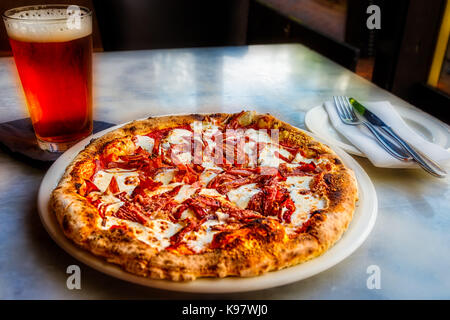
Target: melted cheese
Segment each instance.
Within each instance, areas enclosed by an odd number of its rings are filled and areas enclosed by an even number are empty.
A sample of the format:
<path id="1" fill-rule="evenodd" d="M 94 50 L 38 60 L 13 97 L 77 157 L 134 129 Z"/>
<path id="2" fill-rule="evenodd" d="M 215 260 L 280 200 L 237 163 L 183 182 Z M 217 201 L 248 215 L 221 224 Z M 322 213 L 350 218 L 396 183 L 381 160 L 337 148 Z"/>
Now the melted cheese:
<path id="1" fill-rule="evenodd" d="M 305 194 L 305 190 L 310 190 L 310 184 L 314 177 L 308 176 L 289 176 L 284 183 L 284 184 L 290 193 L 290 196 L 294 203 L 296 208 L 294 212 L 291 217 L 291 224 L 298 226 L 304 223 L 310 216 L 309 214 L 313 211 L 321 209 L 325 209 L 327 207 L 327 203 L 326 199 L 319 196 L 308 193 Z"/>
<path id="2" fill-rule="evenodd" d="M 217 220 L 208 220 L 201 226 L 197 232 L 193 233 L 189 233 L 185 236 L 185 240 L 188 247 L 192 249 L 194 252 L 199 253 L 205 249 L 212 242 L 213 238 L 217 231 L 211 230 L 211 226 L 222 224 L 224 222 Z"/>
<path id="3" fill-rule="evenodd" d="M 147 136 L 142 136 L 138 135 L 134 137 L 136 138 L 135 143 L 137 147 L 140 147 L 150 153 L 152 153 L 152 152 L 154 145 L 154 139 Z"/>
<path id="4" fill-rule="evenodd" d="M 192 137 L 193 133 L 189 130 L 176 128 L 176 129 L 171 130 L 169 135 L 168 136 L 165 141 L 166 141 L 171 144 L 183 144 L 190 141 L 188 140 L 190 139 L 185 139 Z"/>
<path id="5" fill-rule="evenodd" d="M 181 203 L 189 198 L 195 193 L 198 188 L 199 187 L 194 187 L 191 185 L 183 185 L 180 189 L 178 193 L 174 198 L 175 201 Z"/>
<path id="6" fill-rule="evenodd" d="M 191 152 L 191 138 L 194 134 L 190 131 L 185 129 L 176 128 L 171 130 L 166 138 L 161 141 L 160 149 L 159 152 L 164 151 L 165 156 L 173 144 L 179 146 L 172 150 L 170 162 L 171 161 L 176 164 L 184 164 L 191 163 L 193 159 Z"/>
<path id="7" fill-rule="evenodd" d="M 220 128 L 216 125 L 212 123 L 208 122 L 195 121 L 190 125 L 194 132 L 201 134 L 205 137 L 211 138 L 212 136 L 216 134 L 221 133 Z"/>
<path id="8" fill-rule="evenodd" d="M 300 193 L 300 189 L 292 188 L 290 191 L 290 195 L 295 205 L 296 209 L 291 217 L 291 224 L 298 226 L 304 223 L 310 217 L 309 214 L 313 211 L 326 208 L 327 204 L 326 200 L 321 198 L 318 196 L 311 194 L 304 194 Z"/>
<path id="9" fill-rule="evenodd" d="M 310 163 L 312 162 L 317 165 L 317 164 L 324 163 L 328 162 L 328 159 L 324 158 L 316 159 L 312 158 L 308 158 L 304 157 L 298 152 L 292 162 L 292 163 L 288 165 L 292 167 L 302 162 L 305 163 Z"/>
<path id="10" fill-rule="evenodd" d="M 175 169 L 165 169 L 165 170 L 159 173 L 155 176 L 154 181 L 160 182 L 164 185 L 168 185 L 173 179 L 175 175 Z"/>
<path id="11" fill-rule="evenodd" d="M 113 176 L 115 177 L 120 191 L 123 192 L 124 190 L 127 194 L 131 194 L 135 188 L 139 183 L 138 175 L 139 176 L 138 172 L 134 171 L 127 170 L 121 169 L 110 169 L 107 171 L 100 170 L 94 175 L 93 182 L 101 192 L 105 192 Z"/>
<path id="12" fill-rule="evenodd" d="M 203 134 L 202 139 L 207 142 L 208 147 L 211 152 L 215 149 L 217 145 L 215 140 L 219 138 L 217 137 L 222 134 L 217 126 L 212 125 L 203 129 Z"/>
<path id="13" fill-rule="evenodd" d="M 258 188 L 256 188 L 256 184 L 252 182 L 252 184 L 243 185 L 236 189 L 231 190 L 227 194 L 229 200 L 237 205 L 239 208 L 244 209 L 247 207 L 250 200 L 252 196 L 262 191 Z"/>
<path id="14" fill-rule="evenodd" d="M 289 158 L 293 156 L 286 150 L 276 145 L 272 144 L 266 144 L 262 150 L 261 151 L 258 159 L 258 163 L 260 166 L 267 167 L 278 167 L 280 163 L 285 163 L 285 161 L 279 158 L 275 153 L 276 152 L 277 152 L 286 158 Z"/>
<path id="15" fill-rule="evenodd" d="M 222 134 L 219 127 L 211 123 L 203 123 L 199 121 L 196 121 L 191 124 L 191 126 L 194 131 L 194 139 L 200 143 L 199 145 L 205 146 L 203 151 L 194 144 L 194 152 L 202 152 L 202 163 L 196 163 L 201 165 L 206 168 L 220 168 L 215 165 L 213 157 L 214 150 L 216 149 L 217 145 L 215 141 L 220 138 L 217 136 Z"/>
<path id="16" fill-rule="evenodd" d="M 132 230 L 137 239 L 147 244 L 153 248 L 160 250 L 162 250 L 170 245 L 170 237 L 177 233 L 183 226 L 178 223 L 173 223 L 169 221 L 160 219 L 151 220 L 148 222 L 148 226 L 144 226 L 138 223 L 113 217 L 107 217 L 106 222 L 103 227 L 99 221 L 99 228 L 108 229 L 115 225 L 125 225 Z"/>
<path id="17" fill-rule="evenodd" d="M 224 222 L 225 222 L 229 219 L 229 215 L 220 211 L 216 211 L 216 215 L 219 221 Z"/>
<path id="18" fill-rule="evenodd" d="M 177 157 L 171 161 L 178 163 L 187 164 L 191 162 L 192 160 L 192 154 L 189 152 L 185 152 L 174 155 Z M 176 161 L 172 161 L 175 160 L 176 159 Z"/>
<path id="19" fill-rule="evenodd" d="M 119 199 L 110 194 L 100 194 L 99 192 L 99 196 L 98 199 L 101 203 L 101 207 L 103 208 L 105 215 L 110 215 L 118 211 L 119 209 L 124 203 Z"/>
<path id="20" fill-rule="evenodd" d="M 204 170 L 201 174 L 199 178 L 203 185 L 207 185 L 217 174 L 215 171 L 209 170 Z"/>
<path id="21" fill-rule="evenodd" d="M 109 228 L 113 225 L 126 225 L 132 229 L 137 239 L 161 251 L 170 245 L 170 237 L 183 228 L 183 219 L 196 219 L 194 212 L 189 208 L 182 212 L 179 224 L 167 220 L 157 219 L 148 221 L 146 226 L 137 223 L 108 216 L 106 225 L 101 228 Z M 181 185 L 180 189 L 174 197 L 175 202 L 182 203 L 198 191 L 202 195 L 225 199 L 217 190 L 204 187 L 223 169 L 219 167 L 203 155 L 203 161 L 202 165 L 205 169 L 199 178 L 203 188 L 199 191 L 199 183 L 188 185 L 180 183 L 171 183 L 175 174 L 175 169 L 165 169 L 157 174 L 154 179 L 164 185 L 146 194 L 151 196 L 163 193 Z M 312 211 L 327 208 L 327 200 L 307 192 L 313 177 L 309 176 L 290 176 L 282 183 L 288 190 L 296 208 L 291 217 L 291 223 L 287 228 L 301 225 L 309 218 Z M 274 153 L 278 152 L 283 156 L 289 159 L 293 156 L 287 151 L 273 142 L 267 131 L 262 130 L 246 129 L 243 134 L 250 140 L 243 144 L 243 150 L 250 158 L 254 157 L 254 163 L 250 164 L 268 167 L 275 167 L 285 162 Z M 228 215 L 219 211 L 215 213 L 218 219 L 206 221 L 197 231 L 186 234 L 184 240 L 189 248 L 198 253 L 203 251 L 211 242 L 218 231 L 214 231 L 210 228 L 216 225 L 225 223 L 230 219 Z M 111 180 L 112 176 L 115 176 L 120 190 L 131 194 L 139 181 L 137 172 L 119 169 L 104 171 L 98 171 L 94 177 L 93 182 L 104 193 Z M 253 196 L 261 191 L 254 182 L 229 191 L 226 195 L 229 200 L 241 209 L 247 208 L 250 200 Z M 172 145 L 189 143 L 193 133 L 188 130 L 176 128 L 172 130 L 162 142 L 160 148 L 167 151 Z M 191 125 L 195 133 L 194 138 L 201 132 L 201 138 L 211 147 L 215 147 L 214 136 L 221 133 L 219 127 L 213 124 L 205 123 Z M 100 200 L 105 207 L 105 211 L 109 214 L 116 212 L 124 203 L 112 195 L 103 195 L 99 194 Z M 135 144 L 150 152 L 153 150 L 154 140 L 146 136 L 135 136 Z M 297 166 L 302 162 L 312 162 L 319 163 L 323 160 L 308 159 L 303 157 L 298 153 L 290 166 Z M 184 152 L 176 155 L 182 163 L 188 163 L 192 161 L 192 156 L 190 152 Z M 264 142 L 263 147 L 257 159 L 256 147 L 258 142 Z M 137 183 L 133 182 L 136 177 Z"/>
<path id="22" fill-rule="evenodd" d="M 284 183 L 290 191 L 291 190 L 295 189 L 302 190 L 302 189 L 309 190 L 310 188 L 310 183 L 313 179 L 313 177 L 309 176 L 289 176 Z"/>
<path id="23" fill-rule="evenodd" d="M 223 197 L 223 195 L 219 193 L 216 189 L 210 189 L 206 188 L 204 189 L 200 189 L 202 190 L 198 193 L 201 195 L 203 195 L 215 197 Z"/>
<path id="24" fill-rule="evenodd" d="M 257 143 L 253 141 L 249 141 L 244 143 L 242 152 L 247 155 L 248 159 L 248 161 L 247 165 L 252 168 L 257 166 L 258 159 L 257 154 Z"/>
<path id="25" fill-rule="evenodd" d="M 195 216 L 193 211 L 189 208 L 185 210 L 181 213 L 180 220 L 183 220 L 188 218 L 193 219 L 195 219 Z"/>
<path id="26" fill-rule="evenodd" d="M 215 172 L 219 172 L 223 171 L 223 169 L 215 164 L 214 161 L 215 160 L 208 157 L 207 159 L 205 156 L 204 154 L 203 159 L 204 159 L 203 162 L 199 165 L 202 165 L 205 169 L 214 170 Z M 205 157 L 206 159 L 205 161 Z"/>
<path id="27" fill-rule="evenodd" d="M 217 134 L 220 134 L 221 132 L 219 127 L 213 124 L 209 123 L 203 123 L 203 135 L 209 138 Z"/>
<path id="28" fill-rule="evenodd" d="M 255 142 L 259 142 L 272 143 L 272 140 L 267 131 L 268 130 L 262 130 L 248 129 L 244 131 L 244 136 L 247 137 Z"/>

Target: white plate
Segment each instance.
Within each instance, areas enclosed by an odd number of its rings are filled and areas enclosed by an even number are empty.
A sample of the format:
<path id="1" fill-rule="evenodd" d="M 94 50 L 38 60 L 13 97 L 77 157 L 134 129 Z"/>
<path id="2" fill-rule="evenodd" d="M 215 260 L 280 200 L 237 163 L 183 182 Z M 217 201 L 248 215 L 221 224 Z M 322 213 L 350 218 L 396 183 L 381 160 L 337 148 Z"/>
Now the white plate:
<path id="1" fill-rule="evenodd" d="M 313 108 L 308 111 L 305 116 L 305 122 L 306 126 L 309 130 L 322 138 L 330 144 L 337 146 L 352 154 L 364 157 L 366 156 L 354 146 L 342 135 L 334 128 L 329 119 L 328 114 L 322 105 Z M 396 106 L 395 107 L 400 115 L 405 121 L 410 128 L 414 130 L 426 140 L 446 148 L 447 144 L 447 133 L 435 122 L 428 118 L 424 117 L 423 113 L 412 109 Z"/>
<path id="2" fill-rule="evenodd" d="M 343 151 L 337 148 L 333 148 L 347 166 L 355 172 L 359 190 L 359 198 L 352 222 L 342 238 L 330 249 L 323 255 L 305 263 L 278 271 L 271 272 L 261 276 L 248 278 L 199 279 L 191 282 L 180 283 L 163 280 L 155 280 L 142 277 L 126 272 L 116 265 L 109 263 L 85 250 L 79 248 L 66 238 L 60 228 L 53 213 L 49 210 L 48 205 L 51 192 L 57 185 L 67 166 L 72 160 L 89 142 L 92 138 L 96 138 L 121 126 L 119 125 L 100 132 L 78 143 L 63 154 L 50 168 L 42 181 L 38 195 L 38 208 L 41 220 L 47 231 L 57 244 L 76 259 L 97 270 L 117 278 L 145 286 L 176 291 L 206 293 L 225 293 L 250 291 L 264 289 L 283 285 L 304 279 L 317 274 L 337 264 L 357 249 L 368 236 L 374 225 L 377 213 L 377 196 L 373 185 L 369 177 L 354 159 Z"/>

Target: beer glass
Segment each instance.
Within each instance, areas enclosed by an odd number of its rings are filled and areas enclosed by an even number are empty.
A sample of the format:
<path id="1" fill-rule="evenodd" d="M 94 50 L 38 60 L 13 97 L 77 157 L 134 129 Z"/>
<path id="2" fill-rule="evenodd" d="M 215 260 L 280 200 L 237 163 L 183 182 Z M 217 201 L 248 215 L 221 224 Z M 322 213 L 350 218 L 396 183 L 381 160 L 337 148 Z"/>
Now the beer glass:
<path id="1" fill-rule="evenodd" d="M 62 5 L 39 5 L 16 8 L 8 10 L 4 13 L 3 17 L 18 73 L 20 78 L 36 136 L 40 148 L 52 152 L 60 152 L 65 150 L 76 142 L 91 134 L 92 128 L 92 12 L 85 7 Z"/>

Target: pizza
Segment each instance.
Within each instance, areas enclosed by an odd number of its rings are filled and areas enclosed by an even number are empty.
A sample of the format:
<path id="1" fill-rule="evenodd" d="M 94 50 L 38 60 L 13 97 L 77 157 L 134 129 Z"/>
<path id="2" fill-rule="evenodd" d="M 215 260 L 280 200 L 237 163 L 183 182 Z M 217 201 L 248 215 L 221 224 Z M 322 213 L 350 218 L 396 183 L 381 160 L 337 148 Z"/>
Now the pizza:
<path id="1" fill-rule="evenodd" d="M 51 196 L 50 205 L 64 234 L 78 246 L 121 267 L 128 272 L 148 278 L 181 281 L 193 280 L 200 277 L 254 276 L 295 265 L 321 255 L 340 239 L 351 221 L 357 200 L 357 184 L 353 173 L 329 147 L 317 141 L 306 133 L 268 114 L 259 114 L 250 110 L 234 114 L 218 113 L 154 117 L 129 123 L 92 141 L 71 162 Z"/>

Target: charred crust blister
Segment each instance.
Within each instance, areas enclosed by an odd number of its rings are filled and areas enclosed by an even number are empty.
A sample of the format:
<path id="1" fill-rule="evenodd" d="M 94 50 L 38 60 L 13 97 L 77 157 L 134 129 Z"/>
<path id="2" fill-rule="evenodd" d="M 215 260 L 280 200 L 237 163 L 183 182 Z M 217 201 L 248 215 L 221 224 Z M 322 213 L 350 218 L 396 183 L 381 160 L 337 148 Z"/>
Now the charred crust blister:
<path id="1" fill-rule="evenodd" d="M 70 224 L 69 219 L 67 215 L 64 215 L 63 218 L 62 223 L 62 227 L 64 231 L 69 232 L 70 230 Z"/>

